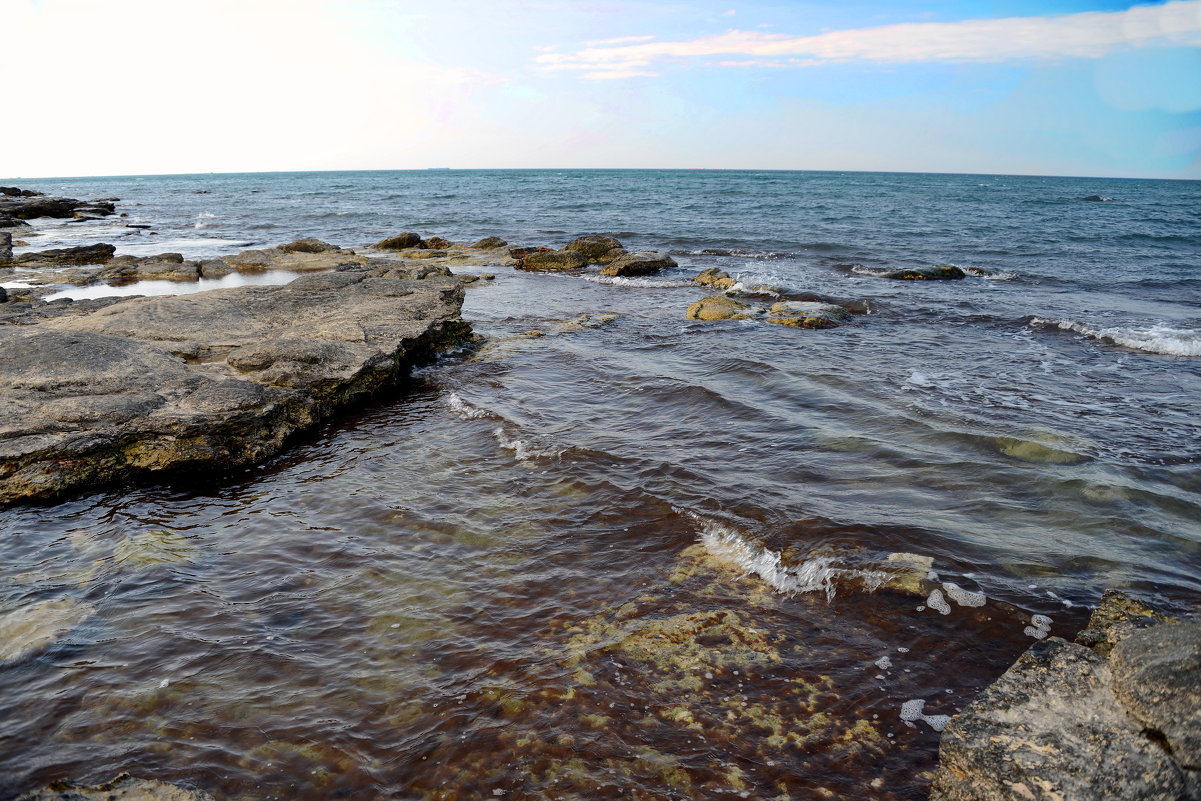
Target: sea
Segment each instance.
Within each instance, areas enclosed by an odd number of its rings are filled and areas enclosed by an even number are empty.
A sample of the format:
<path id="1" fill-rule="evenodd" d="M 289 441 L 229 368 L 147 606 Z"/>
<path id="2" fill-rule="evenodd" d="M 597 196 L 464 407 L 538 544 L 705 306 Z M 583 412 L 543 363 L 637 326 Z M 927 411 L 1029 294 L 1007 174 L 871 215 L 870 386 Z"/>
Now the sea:
<path id="1" fill-rule="evenodd" d="M 479 340 L 417 369 L 405 383 L 297 438 L 272 461 L 237 473 L 196 475 L 0 511 L 0 613 L 59 598 L 88 610 L 81 623 L 37 654 L 0 667 L 0 800 L 61 779 L 100 782 L 124 770 L 241 801 L 343 799 L 779 799 L 926 799 L 943 726 L 1038 638 L 1074 636 L 1108 587 L 1181 615 L 1201 608 L 1201 182 L 1159 180 L 842 172 L 554 170 L 424 170 L 81 178 L 18 181 L 19 186 L 74 198 L 118 197 L 121 216 L 93 222 L 38 221 L 25 250 L 106 241 L 125 254 L 212 257 L 312 236 L 355 250 L 405 230 L 465 243 L 496 235 L 514 245 L 559 247 L 581 234 L 610 234 L 630 249 L 668 251 L 679 267 L 648 277 L 526 273 L 496 263 L 463 269 L 496 277 L 469 285 L 463 312 Z M 686 319 L 688 306 L 712 292 L 689 280 L 711 266 L 784 299 L 809 294 L 863 302 L 868 312 L 828 331 Z M 963 281 L 892 281 L 889 270 L 956 264 Z M 156 292 L 202 288 L 159 284 L 89 291 Z"/>

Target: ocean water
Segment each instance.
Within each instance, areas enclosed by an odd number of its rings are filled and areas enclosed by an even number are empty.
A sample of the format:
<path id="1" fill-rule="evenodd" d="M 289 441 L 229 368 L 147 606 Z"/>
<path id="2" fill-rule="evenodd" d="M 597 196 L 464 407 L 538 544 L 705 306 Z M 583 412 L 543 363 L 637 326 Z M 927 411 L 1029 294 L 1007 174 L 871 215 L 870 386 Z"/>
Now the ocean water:
<path id="1" fill-rule="evenodd" d="M 0 611 L 59 597 L 87 603 L 95 613 L 52 648 L 0 671 L 0 800 L 64 776 L 101 780 L 120 770 L 185 782 L 233 799 L 416 798 L 926 798 L 941 725 L 1040 635 L 1072 636 L 1106 587 L 1117 587 L 1179 613 L 1201 601 L 1201 183 L 1000 176 L 718 171 L 426 171 L 56 179 L 20 185 L 70 197 L 119 197 L 128 217 L 88 223 L 40 222 L 31 249 L 108 240 L 122 253 L 213 256 L 313 236 L 356 249 L 403 230 L 465 242 L 496 234 L 517 245 L 560 246 L 581 233 L 610 233 L 630 248 L 671 251 L 680 268 L 644 280 L 533 274 L 486 266 L 498 278 L 469 287 L 464 314 L 486 341 L 419 370 L 408 384 L 303 437 L 273 462 L 241 473 L 84 495 L 61 504 L 0 511 Z M 708 294 L 687 279 L 716 266 L 747 284 L 866 301 L 870 312 L 832 331 L 685 320 L 687 305 Z M 889 281 L 883 271 L 952 263 L 970 272 L 962 282 Z M 887 582 L 913 558 L 920 557 L 921 595 L 898 593 Z"/>

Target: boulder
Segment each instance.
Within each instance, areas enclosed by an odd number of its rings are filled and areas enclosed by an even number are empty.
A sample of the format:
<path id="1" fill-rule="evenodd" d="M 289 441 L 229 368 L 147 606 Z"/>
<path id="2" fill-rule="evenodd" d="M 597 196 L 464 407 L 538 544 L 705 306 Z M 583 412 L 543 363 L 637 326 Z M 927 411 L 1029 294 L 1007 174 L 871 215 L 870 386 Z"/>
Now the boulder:
<path id="1" fill-rule="evenodd" d="M 516 266 L 520 270 L 531 271 L 563 272 L 583 268 L 587 263 L 585 257 L 578 252 L 570 251 L 546 251 L 532 253 L 519 260 Z"/>
<path id="2" fill-rule="evenodd" d="M 32 325 L 0 325 L 0 406 L 7 411 L 0 421 L 0 503 L 60 496 L 89 486 L 152 479 L 171 471 L 212 473 L 251 465 L 278 453 L 291 433 L 311 426 L 397 379 L 412 365 L 466 339 L 471 328 L 459 318 L 464 288 L 456 278 L 439 276 L 416 280 L 386 277 L 381 270 L 314 273 L 282 286 L 250 286 L 183 295 L 125 299 L 90 313 L 48 317 Z"/>
<path id="3" fill-rule="evenodd" d="M 316 238 L 308 237 L 284 244 L 279 245 L 278 249 L 285 253 L 321 253 L 342 250 L 339 247 L 325 242 Z"/>
<path id="4" fill-rule="evenodd" d="M 235 272 L 234 268 L 222 259 L 216 259 L 204 260 L 199 263 L 199 271 L 200 277 L 208 279 L 215 279 L 223 277 Z"/>
<path id="5" fill-rule="evenodd" d="M 841 306 L 826 303 L 801 301 L 788 301 L 774 304 L 769 311 L 768 322 L 787 326 L 814 329 L 822 329 L 835 328 L 851 320 L 851 314 Z"/>
<path id="6" fill-rule="evenodd" d="M 626 252 L 624 248 L 620 242 L 614 238 L 602 235 L 587 235 L 576 238 L 562 248 L 566 251 L 573 251 L 581 254 L 590 263 L 606 263 Z"/>
<path id="7" fill-rule="evenodd" d="M 445 250 L 451 247 L 453 243 L 442 237 L 434 236 L 425 241 L 425 246 L 430 249 L 435 250 Z"/>
<path id="8" fill-rule="evenodd" d="M 63 781 L 55 782 L 42 789 L 20 796 L 16 801 L 214 801 L 213 797 L 206 793 L 155 780 L 137 779 L 126 773 L 122 773 L 109 782 L 95 785 L 86 785 Z"/>
<path id="9" fill-rule="evenodd" d="M 887 278 L 902 280 L 956 280 L 965 278 L 965 273 L 959 267 L 952 265 L 936 265 L 931 267 L 917 268 L 910 268 L 893 271 L 883 275 Z"/>
<path id="10" fill-rule="evenodd" d="M 728 290 L 737 285 L 737 281 L 729 276 L 729 274 L 718 268 L 708 268 L 693 278 L 692 281 L 703 286 L 709 286 L 720 291 Z"/>
<path id="11" fill-rule="evenodd" d="M 507 246 L 508 243 L 502 238 L 495 236 L 490 236 L 477 241 L 470 246 L 475 249 L 496 249 Z"/>
<path id="12" fill-rule="evenodd" d="M 0 229 L 7 228 L 29 227 L 29 224 L 23 220 L 16 219 L 0 212 Z"/>
<path id="13" fill-rule="evenodd" d="M 12 260 L 13 254 L 13 241 L 10 233 L 0 232 L 0 266 Z"/>
<path id="14" fill-rule="evenodd" d="M 527 256 L 534 253 L 540 253 L 553 252 L 553 249 L 544 247 L 515 247 L 509 249 L 508 253 L 511 258 L 519 261 L 523 259 Z"/>
<path id="15" fill-rule="evenodd" d="M 1 286 L 0 287 L 0 303 L 6 303 L 9 299 L 7 289 Z"/>
<path id="16" fill-rule="evenodd" d="M 99 244 L 33 252 L 23 254 L 16 259 L 16 263 L 25 266 L 35 267 L 56 266 L 77 266 L 106 263 L 114 256 L 115 248 L 112 244 Z"/>
<path id="17" fill-rule="evenodd" d="M 44 217 L 57 218 L 69 218 L 73 216 L 77 208 L 87 205 L 81 201 L 69 198 L 37 196 L 33 197 L 26 196 L 12 197 L 5 196 L 0 198 L 0 215 L 6 216 L 21 220 L 26 220 Z"/>
<path id="18" fill-rule="evenodd" d="M 1007 672 L 953 719 L 943 736 L 930 801 L 1062 801 L 1066 799 L 1112 799 L 1119 801 L 1197 801 L 1201 792 L 1201 622 L 1179 622 L 1118 591 L 1108 590 L 1075 644 L 1053 637 L 1034 643 Z"/>
<path id="19" fill-rule="evenodd" d="M 704 298 L 692 304 L 687 310 L 685 315 L 687 319 L 692 319 L 712 321 L 719 320 L 738 320 L 749 319 L 757 316 L 759 312 L 750 305 L 725 295 L 717 295 Z"/>
<path id="20" fill-rule="evenodd" d="M 371 246 L 372 248 L 388 250 L 403 250 L 423 247 L 421 236 L 411 232 L 406 232 L 385 239 L 378 242 Z"/>
<path id="21" fill-rule="evenodd" d="M 671 256 L 655 251 L 642 251 L 634 253 L 620 255 L 602 267 L 601 274 L 608 276 L 638 276 L 652 274 L 667 268 L 677 267 L 677 263 Z"/>
<path id="22" fill-rule="evenodd" d="M 229 265 L 241 270 L 249 269 L 254 270 L 260 270 L 269 268 L 273 262 L 272 254 L 262 249 L 252 249 L 230 256 L 223 257 L 224 261 Z"/>

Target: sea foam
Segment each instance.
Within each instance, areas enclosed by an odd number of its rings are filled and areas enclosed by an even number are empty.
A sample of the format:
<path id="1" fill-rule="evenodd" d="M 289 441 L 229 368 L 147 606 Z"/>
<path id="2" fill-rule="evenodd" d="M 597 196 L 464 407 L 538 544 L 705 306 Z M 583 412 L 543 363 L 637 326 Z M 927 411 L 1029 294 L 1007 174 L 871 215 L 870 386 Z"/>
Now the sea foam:
<path id="1" fill-rule="evenodd" d="M 1072 320 L 1060 320 L 1035 317 L 1030 320 L 1030 326 L 1058 328 L 1071 331 L 1096 340 L 1156 354 L 1179 356 L 1201 356 L 1201 331 L 1193 329 L 1181 329 L 1159 324 L 1145 328 L 1119 327 L 1098 328 Z"/>

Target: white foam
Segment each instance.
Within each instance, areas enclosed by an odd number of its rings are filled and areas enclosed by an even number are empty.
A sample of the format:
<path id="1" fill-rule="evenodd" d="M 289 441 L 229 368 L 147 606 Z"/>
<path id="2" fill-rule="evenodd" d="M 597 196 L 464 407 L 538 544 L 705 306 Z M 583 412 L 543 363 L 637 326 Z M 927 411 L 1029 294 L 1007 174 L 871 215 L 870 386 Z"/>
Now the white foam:
<path id="1" fill-rule="evenodd" d="M 873 663 L 881 670 L 889 670 L 892 666 L 892 662 L 889 656 L 885 655 Z"/>
<path id="2" fill-rule="evenodd" d="M 911 725 L 916 721 L 921 720 L 928 724 L 935 732 L 942 732 L 951 720 L 949 715 L 927 715 L 923 712 L 925 701 L 921 699 L 913 699 L 902 703 L 900 715 L 901 720 Z"/>
<path id="3" fill-rule="evenodd" d="M 855 264 L 851 269 L 852 273 L 877 277 L 882 277 L 893 271 L 894 268 L 874 268 L 859 264 Z"/>
<path id="4" fill-rule="evenodd" d="M 1024 634 L 1037 639 L 1044 639 L 1050 634 L 1050 627 L 1053 622 L 1051 618 L 1045 615 L 1036 614 L 1031 616 L 1031 625 L 1024 628 Z"/>
<path id="5" fill-rule="evenodd" d="M 1062 330 L 1069 330 L 1099 341 L 1157 354 L 1180 356 L 1201 356 L 1201 330 L 1174 328 L 1160 323 L 1146 328 L 1120 327 L 1097 328 L 1074 320 L 1060 320 L 1035 317 L 1030 320 L 1030 325 L 1056 327 Z"/>
<path id="6" fill-rule="evenodd" d="M 528 461 L 541 458 L 555 459 L 561 456 L 565 449 L 550 447 L 540 447 L 520 438 L 509 436 L 502 427 L 498 426 L 492 431 L 502 448 L 513 451 L 517 461 Z"/>
<path id="7" fill-rule="evenodd" d="M 951 582 L 947 582 L 941 585 L 947 596 L 961 606 L 968 607 L 982 607 L 986 602 L 987 598 L 985 594 L 966 590 Z"/>
<path id="8" fill-rule="evenodd" d="M 446 402 L 451 411 L 465 419 L 479 419 L 492 417 L 491 414 L 483 409 L 476 407 L 463 400 L 457 393 L 451 392 L 446 398 Z"/>
<path id="9" fill-rule="evenodd" d="M 687 281 L 617 276 L 591 275 L 585 275 L 584 280 L 593 283 L 616 286 L 646 288 L 678 288 L 695 286 L 692 281 Z"/>
<path id="10" fill-rule="evenodd" d="M 820 591 L 824 591 L 829 601 L 836 595 L 836 581 L 857 580 L 870 593 L 889 579 L 889 574 L 881 571 L 869 571 L 839 566 L 837 557 L 830 555 L 817 556 L 795 565 L 782 564 L 782 554 L 750 541 L 729 525 L 694 514 L 687 513 L 702 526 L 700 539 L 710 554 L 719 559 L 736 565 L 747 572 L 758 576 L 775 590 L 789 595 Z"/>
<path id="11" fill-rule="evenodd" d="M 940 589 L 934 589 L 930 594 L 927 600 L 927 607 L 934 609 L 944 615 L 950 614 L 951 608 L 945 599 Z"/>

